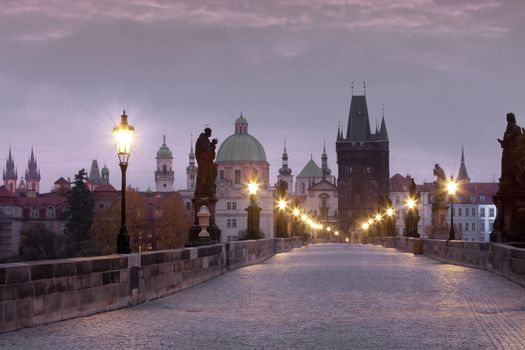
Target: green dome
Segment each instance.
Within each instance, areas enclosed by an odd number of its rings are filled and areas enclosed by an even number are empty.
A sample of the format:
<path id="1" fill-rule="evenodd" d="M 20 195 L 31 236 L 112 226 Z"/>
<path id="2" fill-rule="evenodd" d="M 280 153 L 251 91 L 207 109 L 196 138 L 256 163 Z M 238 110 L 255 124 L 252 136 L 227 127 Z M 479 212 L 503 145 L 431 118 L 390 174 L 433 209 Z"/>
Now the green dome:
<path id="1" fill-rule="evenodd" d="M 172 153 L 168 147 L 167 146 L 165 140 L 166 142 L 166 138 L 167 137 L 163 136 L 163 143 L 162 145 L 157 152 L 156 155 L 158 158 L 161 157 L 172 157 Z"/>
<path id="2" fill-rule="evenodd" d="M 263 147 L 259 141 L 248 133 L 248 121 L 241 115 L 235 122 L 235 133 L 224 140 L 219 149 L 216 158 L 216 162 L 237 162 L 248 161 L 265 162 L 267 161 L 265 152 Z"/>

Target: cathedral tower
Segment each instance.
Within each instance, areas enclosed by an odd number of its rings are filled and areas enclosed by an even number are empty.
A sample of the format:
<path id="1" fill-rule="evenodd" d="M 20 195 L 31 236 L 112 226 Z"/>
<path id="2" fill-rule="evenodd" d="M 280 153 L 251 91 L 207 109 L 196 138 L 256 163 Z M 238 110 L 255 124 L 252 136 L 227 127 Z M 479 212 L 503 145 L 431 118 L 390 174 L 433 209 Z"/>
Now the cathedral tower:
<path id="1" fill-rule="evenodd" d="M 356 220 L 366 217 L 377 205 L 378 196 L 389 194 L 389 143 L 385 120 L 383 115 L 379 131 L 371 134 L 366 95 L 356 96 L 352 95 L 346 136 L 339 129 L 336 145 L 338 172 L 338 212 L 341 229 L 347 231 L 352 224 L 356 223 Z"/>
<path id="2" fill-rule="evenodd" d="M 282 156 L 282 166 L 279 170 L 278 181 L 282 180 L 288 184 L 288 193 L 292 193 L 294 192 L 293 183 L 293 178 L 292 171 L 288 166 L 288 156 L 286 146 L 286 138 L 284 141 L 284 150 Z"/>
<path id="3" fill-rule="evenodd" d="M 11 146 L 9 149 L 8 159 L 6 161 L 6 166 L 3 172 L 3 176 L 4 186 L 13 194 L 16 190 L 17 186 L 17 181 L 18 177 L 16 168 L 15 167 L 14 158 L 12 157 Z"/>
<path id="4" fill-rule="evenodd" d="M 457 180 L 459 181 L 466 182 L 470 182 L 471 180 L 469 176 L 466 168 L 464 154 L 464 150 L 462 146 L 461 161 L 459 171 L 457 176 Z"/>
<path id="5" fill-rule="evenodd" d="M 40 193 L 40 182 L 41 178 L 39 169 L 38 168 L 36 159 L 34 155 L 33 146 L 32 148 L 30 157 L 28 161 L 28 167 L 25 173 L 26 187 L 28 195 L 32 195 L 34 196 Z"/>
<path id="6" fill-rule="evenodd" d="M 172 153 L 166 144 L 166 136 L 163 136 L 163 143 L 156 154 L 157 168 L 155 174 L 156 192 L 169 192 L 173 191 L 174 181 L 174 172 L 172 169 L 173 158 Z"/>
<path id="7" fill-rule="evenodd" d="M 195 191 L 196 178 L 197 174 L 197 168 L 195 165 L 195 154 L 193 148 L 193 137 L 191 140 L 190 147 L 189 160 L 189 164 L 187 168 L 186 167 L 187 185 L 187 190 L 191 191 Z"/>

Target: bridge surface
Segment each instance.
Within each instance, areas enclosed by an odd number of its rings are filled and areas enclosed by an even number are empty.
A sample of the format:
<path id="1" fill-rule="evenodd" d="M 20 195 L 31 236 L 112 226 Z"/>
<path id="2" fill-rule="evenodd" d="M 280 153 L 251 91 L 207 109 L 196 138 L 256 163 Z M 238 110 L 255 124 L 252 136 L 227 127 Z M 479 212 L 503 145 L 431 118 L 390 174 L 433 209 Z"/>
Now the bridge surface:
<path id="1" fill-rule="evenodd" d="M 463 349 L 525 349 L 525 289 L 503 278 L 485 271 L 444 264 L 423 256 L 415 256 L 380 247 L 339 244 L 317 244 L 275 256 L 262 264 L 245 267 L 165 298 L 126 309 L 0 334 L 0 349 L 158 349 L 172 348 L 285 349 Z"/>

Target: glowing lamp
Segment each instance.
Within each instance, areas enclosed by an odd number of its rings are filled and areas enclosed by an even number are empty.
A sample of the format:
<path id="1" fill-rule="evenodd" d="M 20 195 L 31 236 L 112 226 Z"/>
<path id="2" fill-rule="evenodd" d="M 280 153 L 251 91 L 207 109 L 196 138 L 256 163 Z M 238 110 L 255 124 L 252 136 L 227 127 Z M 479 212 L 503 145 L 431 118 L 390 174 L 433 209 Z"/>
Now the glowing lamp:
<path id="1" fill-rule="evenodd" d="M 248 190 L 250 195 L 256 195 L 258 190 L 258 184 L 255 182 L 250 182 L 248 185 Z"/>
<path id="2" fill-rule="evenodd" d="M 121 164 L 127 164 L 129 159 L 132 140 L 134 132 L 134 127 L 128 123 L 127 116 L 124 110 L 121 118 L 120 124 L 113 128 L 113 132 L 116 141 L 119 160 Z"/>

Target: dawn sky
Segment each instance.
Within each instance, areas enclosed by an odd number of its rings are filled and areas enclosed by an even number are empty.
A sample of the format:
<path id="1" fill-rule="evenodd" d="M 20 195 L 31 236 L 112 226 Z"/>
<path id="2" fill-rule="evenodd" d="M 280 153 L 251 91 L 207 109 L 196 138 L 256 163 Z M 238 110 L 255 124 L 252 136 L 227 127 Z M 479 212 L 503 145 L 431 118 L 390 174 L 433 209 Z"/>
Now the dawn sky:
<path id="1" fill-rule="evenodd" d="M 362 94 L 364 80 L 373 130 L 376 118 L 380 122 L 382 103 L 390 139 L 390 173 L 412 174 L 417 182 L 433 180 L 432 167 L 437 162 L 448 172 L 457 173 L 461 148 L 464 143 L 468 172 L 473 181 L 498 181 L 501 151 L 496 140 L 504 134 L 506 112 L 515 111 L 519 125 L 525 126 L 525 44 L 525 1 L 461 0 L 372 0 L 180 1 L 142 0 L 123 1 L 0 0 L 0 160 L 3 166 L 11 143 L 19 176 L 25 171 L 32 143 L 42 172 L 42 192 L 47 192 L 59 176 L 70 177 L 82 167 L 89 169 L 92 159 L 98 159 L 100 167 L 107 161 L 113 186 L 120 188 L 120 175 L 111 130 L 124 108 L 137 131 L 128 172 L 128 182 L 142 189 L 154 186 L 155 155 L 165 133 L 174 157 L 176 190 L 184 187 L 191 133 L 196 137 L 208 123 L 221 142 L 234 131 L 233 124 L 241 111 L 249 123 L 249 131 L 265 146 L 273 183 L 280 168 L 283 138 L 287 139 L 290 166 L 296 176 L 311 156 L 320 164 L 323 140 L 326 139 L 330 167 L 337 176 L 335 147 L 338 119 L 346 126 L 350 101 L 350 81 L 354 81 L 354 94 Z"/>

